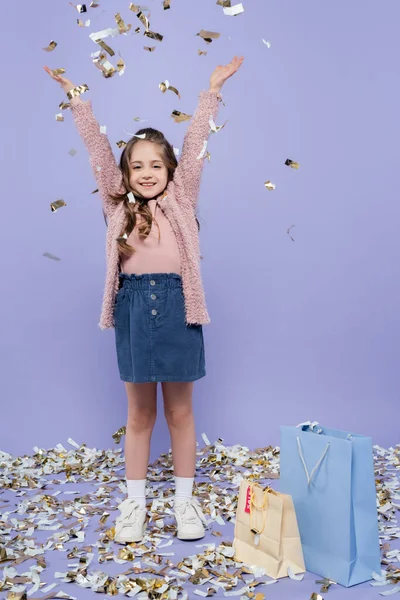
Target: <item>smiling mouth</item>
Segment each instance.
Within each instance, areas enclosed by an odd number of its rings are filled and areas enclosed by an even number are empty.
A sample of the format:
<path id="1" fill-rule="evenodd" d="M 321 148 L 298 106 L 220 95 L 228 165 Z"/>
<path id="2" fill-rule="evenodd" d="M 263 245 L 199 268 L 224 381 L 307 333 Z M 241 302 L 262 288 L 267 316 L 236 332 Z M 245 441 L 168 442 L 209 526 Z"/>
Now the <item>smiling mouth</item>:
<path id="1" fill-rule="evenodd" d="M 143 187 L 152 187 L 156 184 L 154 183 L 141 183 L 143 184 L 139 184 Z"/>

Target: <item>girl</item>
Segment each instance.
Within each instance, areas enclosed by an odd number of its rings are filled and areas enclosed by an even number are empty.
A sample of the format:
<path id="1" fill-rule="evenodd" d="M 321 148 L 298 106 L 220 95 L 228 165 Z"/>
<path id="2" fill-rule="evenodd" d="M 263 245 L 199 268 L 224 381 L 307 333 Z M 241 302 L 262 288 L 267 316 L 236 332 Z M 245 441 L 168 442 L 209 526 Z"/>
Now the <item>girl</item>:
<path id="1" fill-rule="evenodd" d="M 217 67 L 211 75 L 209 90 L 201 92 L 199 104 L 185 136 L 181 158 L 178 165 L 173 149 L 161 132 L 150 128 L 140 130 L 125 146 L 118 167 L 107 137 L 103 134 L 92 112 L 91 104 L 79 98 L 83 90 L 45 66 L 46 72 L 61 85 L 71 102 L 71 109 L 78 130 L 89 152 L 92 167 L 103 203 L 103 208 L 107 224 L 107 273 L 100 325 L 102 329 L 114 327 L 119 371 L 126 388 L 128 407 L 125 443 L 125 454 L 128 497 L 119 506 L 120 514 L 116 519 L 115 540 L 119 543 L 141 542 L 145 531 L 147 514 L 145 495 L 151 436 L 156 419 L 157 383 L 161 381 L 166 419 L 170 431 L 175 481 L 174 511 L 179 539 L 190 540 L 204 538 L 206 521 L 200 505 L 192 495 L 196 461 L 196 439 L 192 404 L 193 382 L 205 375 L 205 360 L 202 325 L 209 322 L 200 272 L 200 258 L 196 209 L 204 158 L 199 158 L 210 132 L 209 117 L 216 118 L 222 85 L 241 67 L 244 57 L 235 57 L 229 65 Z"/>

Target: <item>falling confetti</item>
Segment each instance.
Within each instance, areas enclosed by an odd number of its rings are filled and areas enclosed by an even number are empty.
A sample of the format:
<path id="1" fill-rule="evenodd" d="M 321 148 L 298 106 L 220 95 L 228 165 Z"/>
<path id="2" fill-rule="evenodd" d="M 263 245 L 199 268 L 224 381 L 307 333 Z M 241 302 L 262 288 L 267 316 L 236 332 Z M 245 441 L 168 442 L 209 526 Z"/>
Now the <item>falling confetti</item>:
<path id="1" fill-rule="evenodd" d="M 189 115 L 176 110 L 174 110 L 171 115 L 171 116 L 177 124 L 178 123 L 179 123 L 190 120 L 192 116 L 193 115 Z"/>
<path id="2" fill-rule="evenodd" d="M 79 19 L 77 21 L 78 26 L 81 27 L 90 27 L 90 19 L 86 21 L 81 21 L 83 20 Z"/>
<path id="3" fill-rule="evenodd" d="M 130 24 L 126 25 L 119 12 L 115 16 L 116 21 L 118 26 L 118 31 L 119 29 L 120 34 L 128 33 L 131 29 L 132 25 Z"/>
<path id="4" fill-rule="evenodd" d="M 209 122 L 210 128 L 212 133 L 218 133 L 220 130 L 224 128 L 227 122 L 227 121 L 221 126 L 216 126 L 216 125 L 212 117 L 210 117 Z"/>
<path id="5" fill-rule="evenodd" d="M 197 160 L 199 160 L 205 157 L 207 149 L 208 141 L 209 140 L 204 140 L 203 145 L 203 147 L 200 153 L 197 157 Z"/>
<path id="6" fill-rule="evenodd" d="M 269 181 L 266 181 L 264 185 L 265 185 L 266 189 L 270 190 L 271 191 L 275 190 L 276 185 L 271 182 L 272 181 L 267 180 Z"/>
<path id="7" fill-rule="evenodd" d="M 66 204 L 62 198 L 51 203 L 50 206 L 52 212 L 56 212 L 59 208 L 66 206 Z"/>
<path id="8" fill-rule="evenodd" d="M 76 149 L 73 148 L 69 150 L 68 154 L 72 157 L 76 155 L 77 153 Z"/>
<path id="9" fill-rule="evenodd" d="M 144 46 L 144 50 L 149 51 L 147 52 L 152 52 L 157 48 L 154 46 L 150 47 L 148 46 Z"/>
<path id="10" fill-rule="evenodd" d="M 53 69 L 52 72 L 53 75 L 56 76 L 65 74 L 65 72 L 66 72 L 64 68 L 56 68 L 58 69 Z"/>
<path id="11" fill-rule="evenodd" d="M 285 161 L 285 165 L 288 166 L 292 167 L 294 169 L 299 169 L 300 165 L 299 163 L 291 160 L 292 159 L 288 159 Z"/>
<path id="12" fill-rule="evenodd" d="M 99 53 L 94 59 L 93 57 L 93 62 L 97 68 L 101 70 L 102 73 L 105 78 L 109 78 L 113 76 L 117 72 L 116 69 L 107 58 L 104 53 Z"/>
<path id="13" fill-rule="evenodd" d="M 205 56 L 207 55 L 207 51 L 203 51 L 199 49 L 198 51 L 198 55 L 201 56 Z"/>
<path id="14" fill-rule="evenodd" d="M 126 66 L 124 60 L 121 58 L 120 58 L 117 63 L 117 70 L 120 76 L 121 76 L 124 74 Z"/>
<path id="15" fill-rule="evenodd" d="M 74 8 L 80 13 L 84 13 L 87 12 L 87 9 L 85 4 L 80 4 L 76 5 L 71 2 L 70 1 L 70 5 Z"/>
<path id="16" fill-rule="evenodd" d="M 212 39 L 217 39 L 220 37 L 220 33 L 210 31 L 202 30 L 197 34 L 196 35 L 201 37 L 205 42 L 209 44 L 214 40 Z"/>
<path id="17" fill-rule="evenodd" d="M 267 41 L 263 38 L 262 40 L 263 44 L 267 46 L 269 49 L 271 46 L 271 42 Z"/>
<path id="18" fill-rule="evenodd" d="M 64 120 L 64 115 L 61 113 L 59 113 L 55 115 L 55 117 L 56 121 L 61 122 L 65 121 Z"/>
<path id="19" fill-rule="evenodd" d="M 176 87 L 171 86 L 167 80 L 164 80 L 166 81 L 160 83 L 159 86 L 160 90 L 164 93 L 168 90 L 169 90 L 175 93 L 178 97 L 180 100 L 180 94 Z"/>
<path id="20" fill-rule="evenodd" d="M 228 16 L 236 16 L 244 12 L 244 8 L 242 3 L 240 3 L 233 6 L 228 7 L 224 7 L 223 10 L 224 14 Z"/>
<path id="21" fill-rule="evenodd" d="M 166 10 L 170 9 L 170 4 L 171 0 L 163 0 L 163 9 Z"/>
<path id="22" fill-rule="evenodd" d="M 144 33 L 144 35 L 150 38 L 160 42 L 163 40 L 163 35 L 147 30 Z"/>
<path id="23" fill-rule="evenodd" d="M 48 52 L 52 52 L 57 46 L 57 42 L 53 41 L 51 41 L 47 47 L 43 48 L 44 51 Z"/>

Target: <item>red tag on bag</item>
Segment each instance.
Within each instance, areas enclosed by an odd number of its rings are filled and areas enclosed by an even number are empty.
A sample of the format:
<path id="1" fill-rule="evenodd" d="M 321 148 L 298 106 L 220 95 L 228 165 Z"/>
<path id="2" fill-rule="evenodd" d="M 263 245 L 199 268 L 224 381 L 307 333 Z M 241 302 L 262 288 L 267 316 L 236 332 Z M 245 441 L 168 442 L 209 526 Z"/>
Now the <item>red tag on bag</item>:
<path id="1" fill-rule="evenodd" d="M 248 486 L 246 494 L 245 511 L 246 513 L 250 513 L 251 499 L 251 486 Z"/>

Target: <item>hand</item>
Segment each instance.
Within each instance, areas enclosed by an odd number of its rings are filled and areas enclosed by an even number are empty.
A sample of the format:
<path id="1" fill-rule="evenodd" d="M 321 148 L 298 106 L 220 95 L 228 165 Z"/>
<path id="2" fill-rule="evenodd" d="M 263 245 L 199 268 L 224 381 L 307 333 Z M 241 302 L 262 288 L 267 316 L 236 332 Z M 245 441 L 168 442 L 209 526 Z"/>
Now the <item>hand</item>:
<path id="1" fill-rule="evenodd" d="M 210 81 L 210 90 L 215 92 L 219 92 L 226 80 L 236 73 L 242 64 L 245 57 L 239 57 L 235 56 L 232 61 L 228 65 L 222 66 L 221 65 L 217 66 L 211 76 Z"/>
<path id="2" fill-rule="evenodd" d="M 51 69 L 45 65 L 44 69 L 50 76 L 52 79 L 58 82 L 66 93 L 76 87 L 71 81 L 65 78 L 60 75 L 55 75 Z"/>

